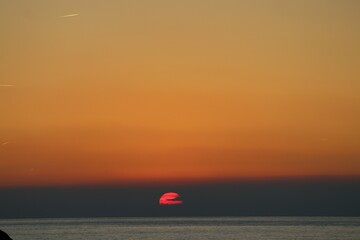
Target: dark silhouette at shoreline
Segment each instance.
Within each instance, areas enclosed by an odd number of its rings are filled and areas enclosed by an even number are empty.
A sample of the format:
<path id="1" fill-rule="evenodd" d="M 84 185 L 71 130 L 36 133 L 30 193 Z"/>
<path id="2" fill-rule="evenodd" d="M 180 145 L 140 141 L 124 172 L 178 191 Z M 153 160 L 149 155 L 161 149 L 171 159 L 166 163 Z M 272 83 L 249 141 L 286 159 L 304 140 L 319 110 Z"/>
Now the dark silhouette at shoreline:
<path id="1" fill-rule="evenodd" d="M 11 240 L 13 239 L 9 237 L 9 235 L 1 230 L 0 231 L 0 240 Z"/>

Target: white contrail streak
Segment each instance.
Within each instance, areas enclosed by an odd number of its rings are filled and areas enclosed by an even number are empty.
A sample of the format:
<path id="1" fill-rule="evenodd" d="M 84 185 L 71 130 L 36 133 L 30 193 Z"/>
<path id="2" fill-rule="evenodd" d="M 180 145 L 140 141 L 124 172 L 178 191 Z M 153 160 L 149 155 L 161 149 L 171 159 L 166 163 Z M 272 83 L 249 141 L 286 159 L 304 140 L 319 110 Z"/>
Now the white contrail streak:
<path id="1" fill-rule="evenodd" d="M 58 17 L 61 18 L 66 18 L 78 16 L 81 14 L 67 14 L 69 15 L 65 15 Z"/>

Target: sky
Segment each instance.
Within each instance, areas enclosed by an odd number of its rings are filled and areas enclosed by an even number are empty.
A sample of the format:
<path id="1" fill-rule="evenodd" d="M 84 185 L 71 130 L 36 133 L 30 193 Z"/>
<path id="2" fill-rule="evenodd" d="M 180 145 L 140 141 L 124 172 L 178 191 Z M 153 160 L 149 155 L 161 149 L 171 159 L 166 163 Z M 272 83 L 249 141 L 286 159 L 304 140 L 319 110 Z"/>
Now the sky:
<path id="1" fill-rule="evenodd" d="M 96 217 L 177 217 L 182 216 L 186 217 L 193 216 L 355 216 L 360 217 L 360 181 L 317 181 L 300 179 L 302 180 L 267 180 L 255 181 L 251 180 L 231 183 L 206 183 L 187 185 L 181 185 L 167 184 L 159 186 L 134 186 L 130 187 L 118 186 L 88 186 L 32 187 L 0 188 L 0 219 L 21 218 L 73 218 Z M 159 200 L 162 194 L 171 191 L 178 192 L 183 202 L 181 205 L 159 205 Z"/>
<path id="2" fill-rule="evenodd" d="M 136 1 L 54 0 L 0 0 L 0 187 L 82 186 L 115 185 L 124 187 L 138 185 L 210 183 L 215 182 L 286 178 L 358 178 L 360 174 L 360 13 L 360 2 L 355 0 L 306 0 L 302 1 L 266 0 L 241 1 L 229 0 Z"/>

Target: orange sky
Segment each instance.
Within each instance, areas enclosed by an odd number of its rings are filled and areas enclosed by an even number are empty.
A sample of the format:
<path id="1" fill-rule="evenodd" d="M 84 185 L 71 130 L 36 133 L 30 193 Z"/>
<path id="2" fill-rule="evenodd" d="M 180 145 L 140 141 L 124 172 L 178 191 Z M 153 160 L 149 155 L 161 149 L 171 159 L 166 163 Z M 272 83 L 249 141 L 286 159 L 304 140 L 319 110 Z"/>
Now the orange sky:
<path id="1" fill-rule="evenodd" d="M 99 1 L 64 0 L 12 1 L 0 0 L 0 186 L 124 183 L 144 182 L 164 180 L 180 182 L 184 181 L 270 177 L 313 176 L 349 176 L 360 175 L 360 16 L 360 1 L 327 1 L 265 1 L 200 0 L 184 1 Z"/>

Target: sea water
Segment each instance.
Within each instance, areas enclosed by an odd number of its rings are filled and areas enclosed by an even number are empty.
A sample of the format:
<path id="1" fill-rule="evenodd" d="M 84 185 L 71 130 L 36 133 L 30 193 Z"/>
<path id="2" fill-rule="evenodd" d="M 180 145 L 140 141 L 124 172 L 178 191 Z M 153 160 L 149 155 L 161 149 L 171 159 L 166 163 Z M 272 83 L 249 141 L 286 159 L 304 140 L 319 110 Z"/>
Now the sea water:
<path id="1" fill-rule="evenodd" d="M 331 240 L 335 239 L 348 240 L 360 240 L 360 218 L 354 217 L 213 217 L 209 218 L 193 217 L 188 218 L 104 218 L 70 219 L 30 219 L 0 220 L 0 229 L 6 232 L 15 240 L 115 240 L 119 239 L 136 240 L 213 240 L 230 240 L 234 239 L 245 240 L 257 240 L 262 239 L 273 240 L 292 239 Z"/>

